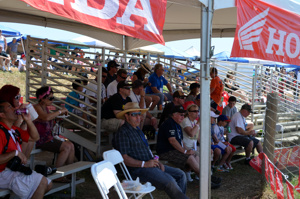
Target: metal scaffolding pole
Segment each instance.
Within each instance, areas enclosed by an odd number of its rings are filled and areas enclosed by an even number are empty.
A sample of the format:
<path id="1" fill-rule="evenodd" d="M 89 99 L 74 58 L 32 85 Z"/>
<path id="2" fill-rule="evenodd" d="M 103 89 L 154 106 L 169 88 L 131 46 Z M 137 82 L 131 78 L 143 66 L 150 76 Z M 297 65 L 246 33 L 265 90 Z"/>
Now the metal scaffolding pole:
<path id="1" fill-rule="evenodd" d="M 201 98 L 200 107 L 200 163 L 199 161 L 200 169 L 200 180 L 199 182 L 200 190 L 199 199 L 205 199 L 210 198 L 211 194 L 210 189 L 210 176 L 211 172 L 210 161 L 210 115 L 210 77 L 209 73 L 210 67 L 209 65 L 210 61 L 211 33 L 212 20 L 213 10 L 213 1 L 208 1 L 208 5 L 206 8 L 203 4 L 202 9 L 201 48 L 201 67 L 200 76 L 201 92 L 200 100 Z"/>

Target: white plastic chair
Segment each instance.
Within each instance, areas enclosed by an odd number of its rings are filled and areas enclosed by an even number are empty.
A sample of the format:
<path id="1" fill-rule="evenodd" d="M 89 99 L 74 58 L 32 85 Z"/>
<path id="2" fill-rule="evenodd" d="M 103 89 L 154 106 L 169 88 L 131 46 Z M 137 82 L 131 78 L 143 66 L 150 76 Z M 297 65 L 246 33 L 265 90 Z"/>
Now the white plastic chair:
<path id="1" fill-rule="evenodd" d="M 109 199 L 108 195 L 110 187 L 114 187 L 116 191 L 118 194 L 119 198 L 124 199 L 128 199 L 128 198 L 116 174 L 117 174 L 116 170 L 114 166 L 111 162 L 107 161 L 103 161 L 99 162 L 92 165 L 91 170 L 92 175 L 103 198 L 105 199 Z"/>
<path id="2" fill-rule="evenodd" d="M 132 180 L 132 178 L 124 162 L 124 160 L 120 152 L 114 149 L 110 150 L 103 153 L 103 156 L 104 160 L 110 161 L 111 163 L 115 165 L 119 164 L 121 168 L 123 173 L 125 176 L 126 180 Z M 149 187 L 148 187 L 145 189 L 142 188 L 140 191 L 137 191 L 123 190 L 127 193 L 132 193 L 133 195 L 136 199 L 141 198 L 145 195 L 149 193 L 150 197 L 153 199 L 151 192 L 155 190 L 155 187 L 153 186 Z M 132 197 L 131 195 L 130 198 Z"/>

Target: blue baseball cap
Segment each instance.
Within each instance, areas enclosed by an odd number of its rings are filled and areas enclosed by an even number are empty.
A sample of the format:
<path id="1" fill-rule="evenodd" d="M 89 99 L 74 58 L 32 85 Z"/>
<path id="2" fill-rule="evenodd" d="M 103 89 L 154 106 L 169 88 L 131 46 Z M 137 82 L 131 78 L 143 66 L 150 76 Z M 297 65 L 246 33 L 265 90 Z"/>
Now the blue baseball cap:
<path id="1" fill-rule="evenodd" d="M 225 115 L 220 115 L 217 119 L 218 123 L 219 121 L 223 121 L 230 122 L 230 119 Z"/>

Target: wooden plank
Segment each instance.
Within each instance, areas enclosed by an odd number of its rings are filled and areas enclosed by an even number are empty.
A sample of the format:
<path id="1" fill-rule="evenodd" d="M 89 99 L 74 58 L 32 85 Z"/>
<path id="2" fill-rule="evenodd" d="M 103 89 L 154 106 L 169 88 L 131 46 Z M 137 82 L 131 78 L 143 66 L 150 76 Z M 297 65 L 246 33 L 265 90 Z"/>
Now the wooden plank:
<path id="1" fill-rule="evenodd" d="M 81 161 L 72 164 L 61 167 L 58 168 L 56 172 L 57 173 L 55 173 L 47 177 L 52 180 L 61 177 L 66 176 L 70 174 L 78 172 L 83 170 L 86 169 L 90 168 L 94 163 L 94 162 Z"/>

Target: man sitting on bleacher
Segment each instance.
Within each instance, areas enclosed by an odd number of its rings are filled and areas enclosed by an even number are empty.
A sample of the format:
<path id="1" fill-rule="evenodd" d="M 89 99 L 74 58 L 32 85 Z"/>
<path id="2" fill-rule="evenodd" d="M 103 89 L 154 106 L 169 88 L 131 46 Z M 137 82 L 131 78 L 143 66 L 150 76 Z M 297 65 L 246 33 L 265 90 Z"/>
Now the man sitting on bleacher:
<path id="1" fill-rule="evenodd" d="M 18 119 L 18 115 L 16 113 L 16 108 L 13 108 L 9 102 L 0 100 L 0 105 L 0 149 L 1 154 L 0 157 L 1 166 L 0 164 L 0 188 L 4 189 L 8 189 L 12 191 L 20 198 L 38 198 L 42 199 L 45 193 L 49 191 L 52 186 L 52 182 L 44 176 L 33 171 L 25 174 L 25 173 L 17 171 L 13 171 L 5 166 L 12 160 L 16 160 L 18 159 L 22 162 L 19 164 L 26 164 L 27 160 L 26 156 L 22 152 L 21 146 L 22 142 L 35 141 L 39 140 L 39 135 L 35 126 L 31 121 L 30 114 L 22 115 L 23 119 L 27 124 L 28 132 L 12 125 Z"/>
<path id="2" fill-rule="evenodd" d="M 119 150 L 122 155 L 124 162 L 128 169 L 133 179 L 139 177 L 141 181 L 145 182 L 149 182 L 157 188 L 163 190 L 167 193 L 170 198 L 175 198 L 180 199 L 189 198 L 185 195 L 187 182 L 186 177 L 184 172 L 179 169 L 174 168 L 164 165 L 157 160 L 153 155 L 151 151 L 146 137 L 139 127 L 138 127 L 141 121 L 141 116 L 149 109 L 141 109 L 137 103 L 129 102 L 124 106 L 124 110 L 117 114 L 117 118 L 125 119 L 125 123 L 117 132 L 114 137 L 114 147 Z"/>
<path id="3" fill-rule="evenodd" d="M 257 149 L 258 153 L 262 152 L 262 147 L 261 142 L 257 139 L 255 137 L 256 133 L 253 129 L 253 125 L 248 125 L 246 121 L 246 117 L 247 117 L 252 113 L 253 113 L 251 105 L 247 104 L 244 104 L 241 108 L 241 110 L 233 115 L 229 124 L 229 125 L 231 129 L 231 133 L 228 134 L 229 142 L 234 145 L 240 145 L 244 147 L 245 149 L 246 157 L 245 164 L 249 164 L 250 160 L 251 151 L 255 148 Z"/>

